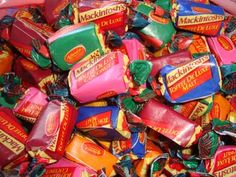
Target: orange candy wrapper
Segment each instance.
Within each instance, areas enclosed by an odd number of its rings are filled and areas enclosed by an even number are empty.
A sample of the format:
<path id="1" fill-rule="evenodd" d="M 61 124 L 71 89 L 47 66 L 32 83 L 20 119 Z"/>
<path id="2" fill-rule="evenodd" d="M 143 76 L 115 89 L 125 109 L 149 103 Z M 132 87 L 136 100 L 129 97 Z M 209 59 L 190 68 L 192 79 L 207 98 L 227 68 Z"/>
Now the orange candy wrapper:
<path id="1" fill-rule="evenodd" d="M 65 156 L 70 160 L 75 161 L 73 162 L 81 163 L 96 171 L 100 170 L 105 167 L 106 175 L 109 176 L 114 176 L 114 172 L 113 165 L 115 165 L 118 161 L 118 159 L 110 153 L 99 146 L 91 140 L 82 136 L 78 134 L 75 134 L 71 141 L 66 148 Z"/>

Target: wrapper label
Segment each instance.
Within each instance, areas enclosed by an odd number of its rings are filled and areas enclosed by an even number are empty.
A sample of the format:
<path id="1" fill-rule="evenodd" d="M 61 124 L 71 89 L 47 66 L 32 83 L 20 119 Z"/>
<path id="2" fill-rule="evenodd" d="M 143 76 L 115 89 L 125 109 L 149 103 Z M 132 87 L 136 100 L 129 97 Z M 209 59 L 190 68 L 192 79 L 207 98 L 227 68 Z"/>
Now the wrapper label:
<path id="1" fill-rule="evenodd" d="M 103 156 L 104 154 L 104 150 L 95 144 L 91 142 L 86 142 L 82 145 L 82 149 L 88 153 L 93 155 L 96 156 Z"/>
<path id="2" fill-rule="evenodd" d="M 111 122 L 111 117 L 112 111 L 108 111 L 106 112 L 94 115 L 89 118 L 78 123 L 77 126 L 82 127 L 97 127 L 110 124 Z"/>
<path id="3" fill-rule="evenodd" d="M 59 167 L 61 168 L 57 167 L 57 168 L 55 167 L 53 168 L 47 169 L 44 175 L 42 176 L 45 177 L 58 177 L 56 176 L 65 177 L 72 177 L 73 175 L 73 173 L 75 169 L 75 167 Z"/>
<path id="4" fill-rule="evenodd" d="M 79 18 L 80 22 L 86 22 L 91 21 L 104 17 L 126 10 L 126 8 L 127 8 L 125 4 L 116 4 L 118 5 L 114 5 L 98 9 L 86 11 L 86 12 L 79 13 Z"/>
<path id="5" fill-rule="evenodd" d="M 95 63 L 92 65 L 96 67 L 91 67 L 90 69 L 86 70 L 83 71 L 85 72 L 79 72 L 77 71 L 81 71 L 79 67 L 79 70 L 75 70 L 75 76 L 77 80 L 79 85 L 82 85 L 88 82 L 93 79 L 102 74 L 112 67 L 113 66 L 119 63 L 118 58 L 115 52 L 114 54 L 108 57 L 103 57 Z M 87 65 L 86 68 L 88 68 Z"/>
<path id="6" fill-rule="evenodd" d="M 24 150 L 24 144 L 23 144 L 17 140 L 13 137 L 5 133 L 4 131 L 0 130 L 0 143 L 3 144 L 3 145 L 14 153 L 18 155 L 19 154 Z"/>
<path id="7" fill-rule="evenodd" d="M 217 22 L 222 22 L 220 21 L 224 20 L 224 16 L 220 15 L 210 14 L 211 15 L 207 14 L 202 14 L 204 15 L 198 15 L 184 16 L 180 16 L 178 19 L 178 25 L 179 27 L 184 26 L 200 24 L 210 23 Z M 211 28 L 214 29 L 218 29 L 221 25 L 221 23 L 214 23 L 217 25 L 213 26 L 209 26 L 211 25 L 205 26 L 205 28 L 206 30 Z M 203 30 L 203 28 L 200 29 Z"/>
<path id="8" fill-rule="evenodd" d="M 167 86 L 169 87 L 169 91 L 172 98 L 172 99 L 176 99 L 182 96 L 187 92 L 192 90 L 203 83 L 212 78 L 210 64 L 207 64 L 208 60 L 209 62 L 209 58 L 210 57 L 206 56 L 198 60 L 196 60 L 175 70 L 167 75 Z M 207 65 L 201 66 L 204 62 Z"/>
<path id="9" fill-rule="evenodd" d="M 222 153 L 218 155 L 215 162 L 216 162 L 215 170 L 214 175 L 217 177 L 233 177 L 236 171 L 236 150 L 234 149 L 235 150 L 230 150 Z"/>

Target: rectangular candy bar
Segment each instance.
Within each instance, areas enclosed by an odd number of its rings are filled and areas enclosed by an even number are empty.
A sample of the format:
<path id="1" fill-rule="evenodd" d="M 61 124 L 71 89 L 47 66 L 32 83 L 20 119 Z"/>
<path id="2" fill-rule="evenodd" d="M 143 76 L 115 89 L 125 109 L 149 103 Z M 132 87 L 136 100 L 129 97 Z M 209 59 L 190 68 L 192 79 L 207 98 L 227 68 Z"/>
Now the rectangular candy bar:
<path id="1" fill-rule="evenodd" d="M 212 95 L 220 90 L 221 86 L 221 75 L 217 61 L 213 55 L 205 55 L 201 57 L 187 63 L 181 66 L 177 67 L 169 65 L 165 66 L 161 71 L 159 80 L 162 84 L 161 91 L 167 100 L 173 103 L 180 103 L 207 97 Z"/>
<path id="2" fill-rule="evenodd" d="M 126 78 L 126 72 L 128 65 L 129 60 L 127 56 L 118 51 L 119 52 L 111 52 L 102 57 L 78 63 L 70 71 L 68 77 L 69 84 L 71 93 L 80 103 L 84 103 L 109 97 L 124 93 L 128 90 L 128 83 Z M 93 87 L 96 86 L 96 89 Z"/>
<path id="3" fill-rule="evenodd" d="M 80 130 L 87 133 L 88 134 L 93 137 L 103 140 L 113 141 L 114 140 L 124 140 L 131 137 L 131 134 L 129 130 L 124 112 L 117 107 L 116 106 L 94 107 L 89 107 L 83 106 L 78 108 L 78 117 L 76 123 L 76 127 Z"/>
<path id="4" fill-rule="evenodd" d="M 78 134 L 75 134 L 71 141 L 67 146 L 66 148 L 65 157 L 72 161 L 79 163 L 81 163 L 96 171 L 100 170 L 105 167 L 106 175 L 109 176 L 114 176 L 115 172 L 114 171 L 113 165 L 114 165 L 118 162 L 117 158 L 107 151 L 106 151 L 99 146 L 91 140 L 82 136 Z"/>
<path id="5" fill-rule="evenodd" d="M 65 147 L 70 138 L 75 122 L 77 113 L 74 107 L 69 104 L 70 103 L 64 102 L 60 102 L 56 100 L 49 102 L 47 106 L 41 114 L 30 133 L 30 134 L 26 143 L 26 148 L 29 154 L 34 157 L 39 154 L 42 157 L 49 159 L 49 162 L 54 162 L 59 159 L 63 156 Z"/>
<path id="6" fill-rule="evenodd" d="M 11 110 L 6 108 L 0 107 L 0 150 L 1 154 L 0 163 L 0 169 L 6 165 L 20 157 L 25 155 L 25 144 L 28 136 L 27 134 L 21 125 L 17 120 L 12 111 Z"/>
<path id="7" fill-rule="evenodd" d="M 192 145 L 196 139 L 197 135 L 201 133 L 201 127 L 196 125 L 195 123 L 176 112 L 167 106 L 158 102 L 157 100 L 151 99 L 150 101 L 145 104 L 139 115 L 147 126 L 153 129 L 166 137 L 170 139 L 179 145 L 183 147 L 188 147 Z"/>

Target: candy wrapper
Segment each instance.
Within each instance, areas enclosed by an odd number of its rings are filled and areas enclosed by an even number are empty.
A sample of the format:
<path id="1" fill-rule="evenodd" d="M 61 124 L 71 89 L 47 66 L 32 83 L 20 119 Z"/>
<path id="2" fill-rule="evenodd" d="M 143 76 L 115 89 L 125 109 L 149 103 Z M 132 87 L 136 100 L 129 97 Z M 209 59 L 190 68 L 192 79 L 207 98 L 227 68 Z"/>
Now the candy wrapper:
<path id="1" fill-rule="evenodd" d="M 112 141 L 113 140 L 123 140 L 127 139 L 131 137 L 130 131 L 129 131 L 126 119 L 124 112 L 117 107 L 113 106 L 99 107 L 83 107 L 83 106 L 78 109 L 78 117 L 76 123 L 76 127 L 80 130 L 87 133 L 88 134 L 93 137 L 95 137 L 102 140 Z"/>
<path id="2" fill-rule="evenodd" d="M 209 36 L 213 36 L 221 34 L 224 32 L 225 25 L 224 23 L 225 17 L 223 8 L 217 6 L 189 1 L 176 0 L 173 4 L 172 7 L 171 13 L 172 20 L 177 28 L 197 33 Z"/>
<path id="3" fill-rule="evenodd" d="M 191 101 L 183 104 L 178 104 L 174 105 L 174 110 L 178 112 L 183 115 L 183 116 L 188 118 L 192 120 L 195 120 L 200 117 L 204 115 L 209 112 L 212 108 L 213 102 L 213 96 L 211 96 L 204 99 Z"/>
<path id="4" fill-rule="evenodd" d="M 229 21 L 227 25 L 227 27 L 225 31 L 225 35 L 229 37 L 232 41 L 235 47 L 236 45 L 236 17 L 232 17 Z"/>
<path id="5" fill-rule="evenodd" d="M 140 112 L 139 115 L 142 119 L 144 123 L 145 124 L 156 131 L 172 140 L 183 147 L 188 147 L 192 145 L 197 139 L 197 137 L 201 132 L 201 127 L 196 125 L 196 124 L 184 117 L 167 106 L 158 102 L 157 100 L 151 99 L 150 101 L 145 104 L 143 108 Z"/>
<path id="6" fill-rule="evenodd" d="M 155 76 L 159 74 L 160 70 L 166 65 L 172 65 L 177 66 L 186 62 L 188 62 L 192 60 L 192 58 L 190 52 L 186 51 L 181 51 L 179 52 L 178 52 L 171 54 L 160 57 L 152 57 L 150 61 L 151 61 L 153 65 L 152 70 L 150 74 L 151 76 Z"/>
<path id="7" fill-rule="evenodd" d="M 222 7 L 228 12 L 232 15 L 235 16 L 236 16 L 235 7 L 236 9 L 236 2 L 233 0 L 227 0 L 223 1 L 217 0 L 209 0 L 212 2 L 215 4 L 216 4 Z"/>
<path id="8" fill-rule="evenodd" d="M 53 25 L 58 21 L 61 15 L 63 10 L 70 4 L 71 4 L 72 1 L 68 0 L 53 0 L 55 1 L 47 0 L 43 0 L 45 1 L 43 13 L 45 16 L 45 18 L 48 24 Z"/>
<path id="9" fill-rule="evenodd" d="M 0 75 L 2 75 L 3 74 L 11 71 L 11 69 L 14 57 L 13 53 L 10 49 L 5 46 L 5 47 L 3 46 L 0 50 Z"/>
<path id="10" fill-rule="evenodd" d="M 29 154 L 33 157 L 41 157 L 47 159 L 49 163 L 54 162 L 59 159 L 63 156 L 66 145 L 70 138 L 76 118 L 77 113 L 74 107 L 72 107 L 69 103 L 56 101 L 49 102 L 47 106 L 41 114 L 30 133 L 26 143 L 26 148 Z"/>
<path id="11" fill-rule="evenodd" d="M 85 1 L 81 1 L 76 4 L 78 12 L 74 14 L 78 14 L 78 18 L 76 15 L 75 19 L 76 17 L 80 23 L 89 22 L 93 22 L 97 24 L 100 28 L 101 30 L 106 31 L 110 30 L 114 31 L 118 34 L 120 35 L 124 35 L 125 31 L 127 30 L 128 14 L 128 8 L 126 4 L 122 2 L 107 1 L 99 0 L 95 1 L 87 0 L 83 0 Z"/>
<path id="12" fill-rule="evenodd" d="M 144 60 L 146 57 L 146 50 L 144 46 L 144 45 L 140 44 L 142 43 L 137 40 L 138 39 L 132 38 L 134 39 L 123 39 L 122 42 L 122 46 L 116 49 L 119 51 L 127 55 L 130 61 L 137 60 Z"/>
<path id="13" fill-rule="evenodd" d="M 218 65 L 214 56 L 212 55 L 206 55 L 204 56 L 189 62 L 183 66 L 175 67 L 168 65 L 161 70 L 160 75 L 159 81 L 163 84 L 161 90 L 162 94 L 164 95 L 167 100 L 173 103 L 180 103 L 202 98 L 212 95 L 220 90 L 221 86 L 221 74 Z"/>
<path id="14" fill-rule="evenodd" d="M 212 52 L 216 57 L 220 65 L 227 64 L 231 64 L 236 62 L 236 58 L 232 57 L 236 55 L 236 49 L 232 41 L 227 37 L 223 35 L 221 35 L 217 37 L 212 37 L 207 39 L 209 46 L 210 47 Z"/>
<path id="15" fill-rule="evenodd" d="M 63 176 L 79 177 L 83 177 L 87 175 L 87 176 L 92 177 L 92 176 L 95 177 L 97 174 L 92 170 L 87 167 L 80 164 L 77 164 L 64 158 L 61 158 L 57 163 L 47 166 L 45 170 L 46 170 L 42 177 L 50 177 L 55 175 L 59 177 L 60 175 Z"/>
<path id="16" fill-rule="evenodd" d="M 187 32 L 178 32 L 174 37 L 169 47 L 167 48 L 172 52 L 170 53 L 175 53 L 176 51 L 187 50 L 189 51 L 194 58 L 198 58 L 198 57 L 206 54 L 210 54 L 210 49 L 209 47 L 206 39 L 205 36 L 195 34 Z"/>
<path id="17" fill-rule="evenodd" d="M 78 134 L 75 134 L 72 139 L 70 143 L 68 144 L 66 148 L 65 157 L 69 159 L 78 163 L 81 163 L 96 171 L 100 170 L 105 167 L 106 175 L 108 176 L 112 176 L 116 175 L 114 170 L 113 165 L 118 162 L 118 159 L 110 153 L 99 146 L 91 140 L 82 136 Z"/>
<path id="18" fill-rule="evenodd" d="M 159 49 L 163 47 L 170 41 L 172 37 L 175 33 L 175 30 L 171 21 L 169 18 L 166 18 L 160 17 L 154 13 L 154 8 L 150 5 L 146 3 L 140 2 L 135 9 L 138 13 L 140 13 L 145 16 L 149 18 L 150 22 L 151 23 L 147 22 L 147 24 L 143 28 L 139 30 L 139 34 L 142 39 L 146 41 L 146 45 L 148 46 L 152 46 L 155 49 Z M 135 25 L 140 28 L 140 26 L 137 26 L 134 22 L 134 27 Z M 138 18 L 140 17 L 135 17 Z"/>
<path id="19" fill-rule="evenodd" d="M 226 94 L 235 94 L 236 92 L 236 64 L 233 64 L 229 65 L 225 65 L 221 66 L 221 69 L 223 81 L 221 90 Z"/>
<path id="20" fill-rule="evenodd" d="M 215 96 L 214 94 L 214 99 L 212 107 L 209 112 L 201 117 L 199 117 L 201 124 L 202 127 L 206 127 L 214 117 L 215 118 L 222 120 L 226 120 L 231 108 L 230 102 L 220 94 L 216 94 Z"/>
<path id="21" fill-rule="evenodd" d="M 15 61 L 13 69 L 16 74 L 20 77 L 21 77 L 23 83 L 22 83 L 25 88 L 34 87 L 39 89 L 43 92 L 46 93 L 46 84 L 48 83 L 52 83 L 56 80 L 57 76 L 55 73 L 54 75 L 50 69 L 42 69 L 35 64 L 21 57 L 20 57 L 15 60 Z"/>
<path id="22" fill-rule="evenodd" d="M 147 152 L 143 158 L 142 160 L 138 161 L 135 162 L 135 166 L 136 172 L 138 176 L 159 176 L 164 168 L 165 165 L 168 159 L 168 154 L 164 154 L 160 148 L 156 146 L 152 143 L 148 143 L 147 148 Z"/>
<path id="23" fill-rule="evenodd" d="M 71 94 L 81 103 L 83 103 L 105 98 L 117 95 L 118 94 L 125 93 L 128 89 L 128 82 L 126 74 L 127 66 L 129 61 L 126 55 L 125 55 L 120 52 L 112 52 L 104 56 L 88 61 L 81 62 L 77 64 L 71 69 L 69 73 L 68 78 Z M 96 89 L 94 89 L 94 85 L 96 85 Z M 91 94 L 86 94 L 89 92 Z"/>
<path id="24" fill-rule="evenodd" d="M 63 70 L 68 70 L 75 64 L 81 60 L 87 60 L 89 61 L 101 56 L 106 52 L 104 40 L 102 35 L 97 26 L 93 23 L 85 23 L 76 25 L 66 26 L 59 30 L 50 37 L 47 41 L 51 56 L 53 60 L 58 67 Z"/>
<path id="25" fill-rule="evenodd" d="M 45 45 L 46 45 L 46 39 L 53 34 L 53 33 L 52 29 L 48 26 L 43 24 L 36 23 L 30 19 L 28 18 L 16 18 L 12 26 L 9 42 L 24 56 L 26 57 L 42 68 L 46 68 L 50 66 L 51 64 L 49 53 Z"/>
<path id="26" fill-rule="evenodd" d="M 14 160 L 26 154 L 25 148 L 25 144 L 28 136 L 26 132 L 23 128 L 21 124 L 19 123 L 14 115 L 11 110 L 6 108 L 0 107 L 0 149 L 1 153 L 0 166 L 1 170 L 5 165 L 7 165 L 10 163 L 14 163 Z"/>
<path id="27" fill-rule="evenodd" d="M 27 90 L 26 90 L 24 94 L 18 101 L 13 110 L 15 114 L 16 115 L 24 120 L 25 120 L 31 123 L 35 123 L 39 117 L 44 108 L 46 108 L 47 104 L 48 104 L 47 97 L 44 93 L 41 92 L 37 89 L 33 87 L 32 87 Z"/>
<path id="28" fill-rule="evenodd" d="M 235 156 L 236 158 L 236 147 L 234 146 L 222 146 L 218 148 L 216 154 L 215 152 L 214 158 L 205 162 L 207 171 L 211 174 L 217 177 L 227 176 L 228 177 L 234 177 L 235 175 L 236 161 Z"/>
<path id="29" fill-rule="evenodd" d="M 46 0 L 37 0 L 33 2 L 29 0 L 24 1 L 20 2 L 15 0 L 1 0 L 0 3 L 0 8 L 5 8 L 14 7 L 23 6 L 35 4 L 36 5 L 43 5 L 45 1 Z"/>

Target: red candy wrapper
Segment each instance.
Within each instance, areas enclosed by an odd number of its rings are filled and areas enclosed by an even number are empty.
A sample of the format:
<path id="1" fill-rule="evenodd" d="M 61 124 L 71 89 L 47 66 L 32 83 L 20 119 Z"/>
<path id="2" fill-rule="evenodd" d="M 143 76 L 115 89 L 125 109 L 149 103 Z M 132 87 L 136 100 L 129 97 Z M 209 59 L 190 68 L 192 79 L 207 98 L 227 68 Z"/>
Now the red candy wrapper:
<path id="1" fill-rule="evenodd" d="M 158 101 L 152 99 L 147 103 L 145 104 L 139 115 L 142 119 L 145 124 L 151 128 L 155 130 L 161 134 L 172 140 L 183 147 L 188 147 L 192 145 L 197 139 L 198 135 L 200 134 L 202 130 L 200 126 L 198 126 L 193 122 L 184 117 L 167 106 L 158 102 Z"/>
<path id="2" fill-rule="evenodd" d="M 17 103 L 14 109 L 15 114 L 25 120 L 31 123 L 35 123 L 43 109 L 47 106 L 48 102 L 47 100 L 47 96 L 43 93 L 41 92 L 37 89 L 33 87 L 32 87 L 25 91 L 25 93 L 20 99 Z"/>
<path id="3" fill-rule="evenodd" d="M 36 64 L 43 68 L 46 68 L 50 66 L 51 62 L 48 50 L 45 45 L 46 39 L 53 34 L 53 33 L 52 29 L 48 26 L 43 24 L 40 24 L 36 23 L 30 19 L 26 18 L 16 18 L 12 26 L 9 42 L 24 56 L 31 60 L 32 61 Z M 37 52 L 39 51 L 40 53 Z"/>
<path id="4" fill-rule="evenodd" d="M 97 0 L 96 1 L 90 0 L 84 0 L 77 3 L 78 17 L 77 17 L 79 22 L 81 23 L 88 22 L 94 22 L 104 31 L 110 30 L 114 31 L 118 34 L 123 36 L 127 28 L 128 16 L 128 11 L 127 6 L 126 4 L 121 2 Z"/>
<path id="5" fill-rule="evenodd" d="M 0 107 L 0 150 L 1 154 L 0 163 L 0 169 L 11 162 L 14 163 L 14 160 L 26 154 L 25 148 L 25 144 L 27 139 L 27 134 L 21 125 L 13 114 L 11 110 L 6 108 Z"/>
<path id="6" fill-rule="evenodd" d="M 235 177 L 236 173 L 236 146 L 222 146 L 218 148 L 213 159 L 205 161 L 206 168 L 209 173 L 214 175 L 216 177 Z"/>
<path id="7" fill-rule="evenodd" d="M 155 76 L 155 75 L 159 74 L 160 70 L 166 65 L 172 65 L 177 66 L 181 64 L 182 63 L 188 62 L 192 60 L 192 58 L 190 52 L 186 50 L 187 51 L 182 51 L 167 55 L 159 57 L 153 57 L 152 56 L 151 61 L 153 65 L 152 70 L 150 74 L 151 76 Z"/>
<path id="8" fill-rule="evenodd" d="M 15 60 L 14 69 L 13 69 L 17 76 L 19 76 L 22 80 L 24 88 L 35 87 L 39 89 L 43 92 L 46 93 L 46 83 L 51 83 L 55 81 L 57 77 L 56 75 L 53 75 L 52 71 L 49 69 L 42 69 L 33 63 L 21 57 Z"/>
<path id="9" fill-rule="evenodd" d="M 26 148 L 29 154 L 34 157 L 40 156 L 45 158 L 49 160 L 49 162 L 54 162 L 59 159 L 63 156 L 65 147 L 70 138 L 75 122 L 77 113 L 74 107 L 72 107 L 68 102 L 51 101 L 46 108 L 41 114 L 39 118 L 29 135 L 28 139 L 26 143 Z"/>

